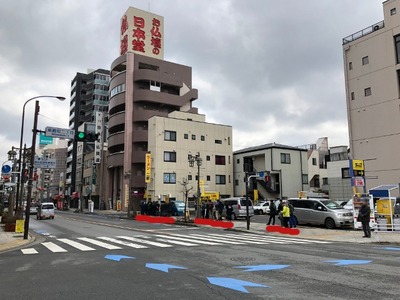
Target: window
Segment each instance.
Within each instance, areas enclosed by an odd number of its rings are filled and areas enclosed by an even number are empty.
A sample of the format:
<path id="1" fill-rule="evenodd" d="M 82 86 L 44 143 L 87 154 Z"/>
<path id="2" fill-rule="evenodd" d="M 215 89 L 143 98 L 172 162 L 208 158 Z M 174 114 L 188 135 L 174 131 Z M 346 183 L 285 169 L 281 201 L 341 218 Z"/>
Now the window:
<path id="1" fill-rule="evenodd" d="M 323 177 L 323 185 L 328 185 L 328 178 L 327 177 Z"/>
<path id="2" fill-rule="evenodd" d="M 302 184 L 308 184 L 308 174 L 302 174 Z"/>
<path id="3" fill-rule="evenodd" d="M 193 139 L 191 140 L 196 140 L 196 135 L 192 134 L 191 138 Z"/>
<path id="4" fill-rule="evenodd" d="M 398 35 L 394 37 L 395 42 L 396 58 L 396 63 L 399 64 L 400 62 L 400 35 Z"/>
<path id="5" fill-rule="evenodd" d="M 350 178 L 350 173 L 349 168 L 342 168 L 341 170 L 342 174 L 342 178 Z"/>
<path id="6" fill-rule="evenodd" d="M 184 139 L 188 139 L 188 134 L 184 134 Z"/>
<path id="7" fill-rule="evenodd" d="M 205 136 L 203 135 L 201 135 L 201 141 L 205 141 Z"/>
<path id="8" fill-rule="evenodd" d="M 226 176 L 224 175 L 216 175 L 216 184 L 226 184 Z"/>
<path id="9" fill-rule="evenodd" d="M 312 165 L 317 165 L 317 159 L 316 158 L 312 158 Z"/>
<path id="10" fill-rule="evenodd" d="M 164 177 L 163 175 L 164 180 L 164 184 L 176 184 L 176 174 L 174 173 L 164 173 Z"/>
<path id="11" fill-rule="evenodd" d="M 225 165 L 225 156 L 216 155 L 215 158 L 215 164 L 218 165 Z"/>
<path id="12" fill-rule="evenodd" d="M 188 175 L 188 180 L 192 181 L 190 180 L 192 180 L 192 175 Z"/>
<path id="13" fill-rule="evenodd" d="M 372 94 L 371 89 L 369 86 L 368 88 L 366 88 L 364 89 L 364 93 L 365 97 L 370 96 Z"/>
<path id="14" fill-rule="evenodd" d="M 236 179 L 235 182 L 235 186 L 239 186 L 239 180 Z"/>
<path id="15" fill-rule="evenodd" d="M 164 154 L 164 161 L 167 162 L 176 162 L 176 152 L 169 152 L 165 151 Z"/>
<path id="16" fill-rule="evenodd" d="M 236 164 L 240 164 L 240 159 L 238 158 L 236 162 L 238 163 Z"/>
<path id="17" fill-rule="evenodd" d="M 288 153 L 281 153 L 281 163 L 288 164 L 290 164 L 291 163 L 290 158 L 290 154 Z"/>
<path id="18" fill-rule="evenodd" d="M 355 100 L 355 96 L 354 92 L 351 92 L 351 100 Z"/>
<path id="19" fill-rule="evenodd" d="M 352 62 L 349 62 L 349 70 L 352 70 L 353 68 Z"/>
<path id="20" fill-rule="evenodd" d="M 390 11 L 390 15 L 395 15 L 396 13 L 396 8 L 392 8 Z"/>
<path id="21" fill-rule="evenodd" d="M 215 143 L 218 144 L 222 144 L 222 140 L 215 140 Z"/>
<path id="22" fill-rule="evenodd" d="M 164 134 L 164 140 L 167 141 L 176 141 L 176 131 L 165 131 Z"/>
<path id="23" fill-rule="evenodd" d="M 210 161 L 210 155 L 207 155 L 206 158 L 207 161 Z"/>
<path id="24" fill-rule="evenodd" d="M 370 57 L 366 56 L 362 58 L 362 65 L 370 64 L 369 63 L 369 58 Z"/>
<path id="25" fill-rule="evenodd" d="M 209 175 L 207 175 L 206 178 L 207 181 L 210 181 L 211 180 L 211 176 Z"/>

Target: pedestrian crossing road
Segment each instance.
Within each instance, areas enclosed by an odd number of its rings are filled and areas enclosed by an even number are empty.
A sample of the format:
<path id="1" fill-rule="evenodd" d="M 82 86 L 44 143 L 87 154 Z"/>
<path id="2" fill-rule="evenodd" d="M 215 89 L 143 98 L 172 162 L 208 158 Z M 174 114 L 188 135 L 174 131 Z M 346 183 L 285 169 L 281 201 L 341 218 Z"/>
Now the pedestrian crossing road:
<path id="1" fill-rule="evenodd" d="M 235 233 L 229 234 L 210 234 L 153 234 L 143 235 L 123 236 L 105 237 L 101 236 L 93 238 L 84 237 L 80 237 L 72 239 L 62 238 L 54 238 L 53 241 L 48 241 L 35 245 L 34 247 L 21 249 L 23 254 L 37 254 L 41 252 L 65 253 L 73 250 L 86 251 L 93 251 L 101 249 L 113 250 L 131 248 L 140 249 L 144 249 L 152 247 L 157 248 L 167 248 L 179 246 L 191 247 L 200 246 L 238 245 L 247 245 L 252 244 L 257 245 L 280 244 L 327 244 L 332 242 L 307 239 L 303 239 L 287 237 L 267 236 L 248 234 Z"/>

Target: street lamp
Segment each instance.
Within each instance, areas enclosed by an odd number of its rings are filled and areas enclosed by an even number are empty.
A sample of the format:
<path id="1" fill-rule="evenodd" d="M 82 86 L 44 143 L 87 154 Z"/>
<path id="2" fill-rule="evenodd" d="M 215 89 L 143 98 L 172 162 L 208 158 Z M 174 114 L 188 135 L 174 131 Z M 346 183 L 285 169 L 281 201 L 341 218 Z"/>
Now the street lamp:
<path id="1" fill-rule="evenodd" d="M 200 197 L 200 167 L 202 164 L 202 157 L 201 159 L 200 154 L 199 152 L 194 156 L 191 154 L 188 155 L 188 159 L 189 165 L 190 167 L 194 167 L 194 163 L 196 162 L 198 168 L 197 177 L 197 193 L 196 206 L 197 208 L 196 213 L 196 217 L 199 218 L 201 217 Z"/>
<path id="2" fill-rule="evenodd" d="M 50 96 L 46 95 L 44 96 L 37 96 L 29 99 L 25 102 L 23 106 L 22 117 L 21 125 L 19 150 L 18 165 L 17 183 L 16 200 L 16 210 L 18 213 L 19 202 L 22 207 L 22 197 L 23 185 L 21 185 L 22 172 L 21 167 L 21 163 L 23 136 L 24 127 L 25 109 L 27 103 L 35 99 L 42 98 L 54 98 L 63 101 L 67 98 L 59 96 Z M 34 149 L 35 145 L 33 143 L 32 145 L 32 149 Z M 20 191 L 20 184 L 21 186 L 21 194 Z M 36 134 L 36 132 L 33 133 Z"/>
<path id="3" fill-rule="evenodd" d="M 30 156 L 30 161 L 28 183 L 27 203 L 25 213 L 24 235 L 24 239 L 28 239 L 29 227 L 30 211 L 32 192 L 33 178 L 34 162 L 35 154 L 36 136 L 38 131 L 37 128 L 39 109 L 39 102 L 37 99 L 35 105 L 34 121 L 32 133 L 32 140 Z M 23 125 L 24 123 L 24 112 L 26 103 L 33 99 L 44 97 L 50 97 L 48 96 L 39 96 L 28 100 L 24 105 L 23 112 L 21 131 L 21 137 L 20 144 L 21 142 L 20 148 L 22 148 Z M 62 101 L 66 99 L 63 97 L 61 97 L 49 96 L 52 98 L 56 98 Z M 19 167 L 21 167 L 21 150 L 20 152 Z M 21 171 L 19 168 L 19 178 L 21 178 Z M 22 204 L 22 198 L 21 201 Z"/>

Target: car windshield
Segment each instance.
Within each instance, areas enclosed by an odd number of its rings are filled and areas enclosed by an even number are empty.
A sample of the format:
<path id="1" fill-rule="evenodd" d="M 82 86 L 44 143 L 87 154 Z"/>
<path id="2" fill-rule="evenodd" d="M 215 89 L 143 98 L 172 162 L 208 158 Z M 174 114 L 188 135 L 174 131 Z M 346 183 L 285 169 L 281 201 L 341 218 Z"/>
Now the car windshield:
<path id="1" fill-rule="evenodd" d="M 54 206 L 50 204 L 48 205 L 44 205 L 43 204 L 42 209 L 53 209 L 54 207 Z"/>
<path id="2" fill-rule="evenodd" d="M 321 200 L 321 201 L 324 205 L 330 209 L 342 209 L 342 207 L 337 203 L 333 201 L 329 200 Z"/>

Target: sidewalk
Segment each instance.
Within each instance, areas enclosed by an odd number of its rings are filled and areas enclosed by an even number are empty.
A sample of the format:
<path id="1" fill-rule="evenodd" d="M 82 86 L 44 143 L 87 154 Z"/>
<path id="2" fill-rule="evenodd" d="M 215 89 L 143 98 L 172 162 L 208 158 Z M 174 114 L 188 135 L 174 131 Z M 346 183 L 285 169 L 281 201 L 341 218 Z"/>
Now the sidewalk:
<path id="1" fill-rule="evenodd" d="M 247 224 L 245 220 L 241 220 L 239 221 L 233 221 L 234 225 L 234 228 L 230 230 L 275 236 L 283 236 L 291 238 L 311 239 L 331 241 L 342 242 L 347 242 L 363 244 L 370 243 L 386 243 L 400 246 L 400 231 L 393 232 L 391 231 L 378 231 L 372 232 L 372 236 L 370 239 L 366 238 L 362 238 L 363 234 L 362 230 L 340 229 L 330 230 L 320 227 L 297 227 L 300 231 L 299 235 L 294 235 L 266 232 L 266 224 L 251 222 L 249 230 L 247 230 Z M 4 232 L 4 226 L 0 226 L 0 252 L 20 247 L 32 242 L 36 239 L 29 234 L 27 241 L 23 239 L 23 233 Z M 90 213 L 85 209 L 82 213 L 89 214 L 102 215 L 111 218 L 122 218 L 127 219 L 127 213 L 113 210 L 96 210 L 92 213 Z M 179 221 L 178 225 L 183 225 L 185 224 Z M 190 226 L 199 226 L 191 223 Z M 210 226 L 202 226 L 206 228 Z"/>

